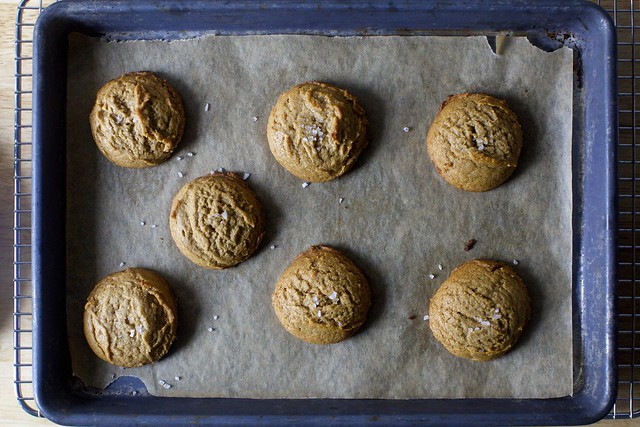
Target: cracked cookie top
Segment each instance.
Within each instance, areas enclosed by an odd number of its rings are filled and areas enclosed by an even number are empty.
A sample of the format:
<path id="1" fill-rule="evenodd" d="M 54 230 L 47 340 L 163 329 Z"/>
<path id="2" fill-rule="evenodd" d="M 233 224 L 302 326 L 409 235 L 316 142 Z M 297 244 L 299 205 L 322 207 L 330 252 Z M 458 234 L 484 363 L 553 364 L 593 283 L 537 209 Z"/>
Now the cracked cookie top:
<path id="1" fill-rule="evenodd" d="M 452 95 L 444 102 L 440 111 L 436 116 L 428 132 L 426 145 L 429 156 L 439 174 L 449 183 L 462 190 L 478 192 L 491 190 L 507 180 L 516 167 L 522 146 L 522 130 L 517 118 L 505 101 L 483 94 L 465 94 Z"/>
<path id="2" fill-rule="evenodd" d="M 327 246 L 313 246 L 297 256 L 280 276 L 272 298 L 272 303 L 276 314 L 283 327 L 294 336 L 310 343 L 319 344 L 337 343 L 353 335 L 365 321 L 371 302 L 370 292 L 367 280 L 361 271 L 350 259 L 340 252 Z"/>
<path id="3" fill-rule="evenodd" d="M 492 360 L 504 354 L 514 345 L 521 335 L 529 319 L 531 310 L 527 288 L 521 278 L 511 266 L 497 261 L 475 259 L 458 266 L 442 284 L 430 301 L 429 308 L 429 324 L 435 338 L 451 353 L 457 356 L 478 361 Z"/>
<path id="4" fill-rule="evenodd" d="M 268 123 L 267 136 L 270 149 L 277 161 L 292 174 L 307 181 L 320 182 L 332 180 L 346 173 L 353 165 L 367 144 L 366 133 L 367 120 L 364 111 L 355 96 L 344 90 L 329 84 L 317 82 L 306 82 L 292 88 L 282 94 L 272 109 Z"/>
<path id="5" fill-rule="evenodd" d="M 200 266 L 211 269 L 222 269 L 234 266 L 250 257 L 260 244 L 265 231 L 265 220 L 262 206 L 252 189 L 236 173 L 226 172 L 218 172 L 195 179 L 187 184 L 175 195 L 172 203 L 169 222 L 171 234 L 179 250 L 190 260 Z"/>
<path id="6" fill-rule="evenodd" d="M 86 301 L 83 321 L 86 340 L 95 354 L 109 363 L 126 368 L 140 366 L 155 362 L 166 354 L 176 335 L 177 321 L 177 310 L 174 297 L 166 281 L 154 271 L 138 268 L 131 268 L 106 276 L 96 285 Z"/>
<path id="7" fill-rule="evenodd" d="M 92 134 L 97 147 L 108 159 L 119 166 L 131 168 L 143 168 L 157 165 L 167 160 L 182 138 L 185 124 L 185 115 L 182 101 L 178 93 L 164 80 L 149 72 L 131 72 L 123 75 L 106 83 L 98 92 L 94 106 L 89 117 Z"/>

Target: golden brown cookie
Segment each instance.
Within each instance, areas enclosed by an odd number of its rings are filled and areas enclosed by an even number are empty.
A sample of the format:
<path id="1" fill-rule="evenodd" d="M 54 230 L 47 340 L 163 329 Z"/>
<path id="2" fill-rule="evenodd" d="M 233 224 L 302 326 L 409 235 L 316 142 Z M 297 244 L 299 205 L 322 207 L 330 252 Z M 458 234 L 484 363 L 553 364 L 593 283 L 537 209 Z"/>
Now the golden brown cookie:
<path id="1" fill-rule="evenodd" d="M 131 168 L 142 168 L 154 166 L 168 159 L 182 137 L 185 124 L 185 115 L 182 101 L 178 93 L 164 80 L 149 72 L 131 72 L 108 82 L 98 91 L 96 100 L 90 115 L 91 130 L 97 146 L 108 159 L 119 166 Z"/>
<path id="2" fill-rule="evenodd" d="M 516 167 L 522 146 L 522 131 L 516 115 L 509 108 L 505 101 L 482 94 L 465 94 L 452 95 L 444 102 L 439 113 L 435 117 L 427 136 L 427 150 L 433 164 L 440 175 L 449 183 L 463 190 L 477 192 L 490 190 L 498 186 L 508 179 Z"/>
<path id="3" fill-rule="evenodd" d="M 530 315 L 530 301 L 526 286 L 513 268 L 502 262 L 475 259 L 464 263 L 456 268 L 440 287 L 429 303 L 429 325 L 436 339 L 443 344 L 448 351 L 457 356 L 478 361 L 485 361 L 495 359 L 511 349 L 521 335 Z"/>
<path id="4" fill-rule="evenodd" d="M 332 180 L 342 175 L 350 169 L 368 143 L 366 136 L 367 121 L 364 110 L 354 96 L 347 91 L 325 83 L 315 82 L 306 82 L 290 89 L 281 95 L 271 112 L 268 123 L 267 136 L 271 152 L 279 163 L 292 174 L 306 181 L 321 182 Z"/>
<path id="5" fill-rule="evenodd" d="M 166 281 L 154 271 L 138 268 L 131 268 L 107 276 L 97 284 L 87 299 L 84 314 L 84 333 L 89 346 L 98 357 L 112 364 L 123 367 L 134 367 L 156 362 L 166 354 L 176 335 L 177 321 L 177 310 L 174 297 Z"/>
<path id="6" fill-rule="evenodd" d="M 313 246 L 297 256 L 284 271 L 278 281 L 272 300 L 273 307 L 280 322 L 289 333 L 307 342 L 317 344 L 329 344 L 339 342 L 353 335 L 365 321 L 371 302 L 370 292 L 367 280 L 359 268 L 346 256 L 334 249 L 324 246 Z"/>
<path id="7" fill-rule="evenodd" d="M 265 220 L 262 206 L 254 193 L 238 175 L 228 172 L 218 172 L 195 179 L 187 184 L 174 197 L 170 213 L 170 228 L 171 234 L 179 250 L 190 260 L 197 265 L 211 269 L 222 269 L 234 266 L 250 257 L 260 244 L 265 231 Z"/>

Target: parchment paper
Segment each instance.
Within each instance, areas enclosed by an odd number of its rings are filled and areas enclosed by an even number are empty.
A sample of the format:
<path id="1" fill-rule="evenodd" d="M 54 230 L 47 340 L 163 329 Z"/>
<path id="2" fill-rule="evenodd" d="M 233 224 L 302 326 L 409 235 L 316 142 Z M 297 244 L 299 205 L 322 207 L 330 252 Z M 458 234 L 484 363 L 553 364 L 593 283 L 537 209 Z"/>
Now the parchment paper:
<path id="1" fill-rule="evenodd" d="M 438 37 L 211 36 L 183 41 L 112 42 L 72 35 L 68 71 L 68 222 L 68 326 L 74 373 L 88 385 L 103 388 L 120 375 L 139 376 L 153 395 L 274 398 L 334 397 L 341 398 L 511 397 L 544 398 L 572 394 L 571 267 L 571 197 L 572 53 L 566 48 L 547 54 L 522 39 L 512 39 L 500 57 L 493 54 L 484 38 Z M 515 259 L 533 298 L 533 314 L 528 329 L 513 351 L 493 362 L 481 363 L 455 358 L 434 340 L 425 320 L 429 299 L 455 266 L 471 258 Z M 351 172 L 332 182 L 301 187 L 302 182 L 279 166 L 268 150 L 265 121 L 278 95 L 292 85 L 309 80 L 327 81 L 350 90 L 362 100 L 370 122 L 371 143 Z M 168 279 L 179 301 L 179 334 L 167 357 L 152 366 L 126 370 L 103 363 L 91 352 L 82 335 L 82 307 L 94 284 L 107 274 L 133 266 L 155 269 Z M 525 137 L 520 163 L 513 177 L 504 185 L 488 193 L 472 194 L 455 189 L 438 176 L 426 155 L 425 134 L 441 103 L 449 94 L 478 91 L 506 98 L 521 120 Z M 309 345 L 292 337 L 279 325 L 269 300 L 278 277 L 290 260 L 311 245 L 323 243 L 344 250 L 367 274 L 373 291 L 373 305 L 364 330 L 343 343 L 326 346 Z M 265 206 L 269 229 L 261 248 L 247 261 L 227 271 L 210 271 L 195 266 L 179 253 L 170 236 L 167 220 L 172 197 L 186 182 L 221 167 L 251 174 L 248 182 Z M 187 115 L 186 133 L 177 151 L 167 163 L 150 169 L 133 170 L 117 167 L 101 156 L 91 137 L 88 118 L 98 87 L 124 72 L 149 69 L 169 80 L 184 98 Z M 474 250 L 464 252 L 465 241 L 478 239 Z"/>

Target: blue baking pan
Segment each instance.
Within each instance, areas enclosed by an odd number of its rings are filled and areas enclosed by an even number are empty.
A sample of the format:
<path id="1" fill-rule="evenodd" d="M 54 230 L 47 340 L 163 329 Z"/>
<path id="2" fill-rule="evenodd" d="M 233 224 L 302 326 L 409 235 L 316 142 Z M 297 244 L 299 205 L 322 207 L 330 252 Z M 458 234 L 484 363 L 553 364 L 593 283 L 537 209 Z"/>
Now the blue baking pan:
<path id="1" fill-rule="evenodd" d="M 272 425 L 452 424 L 469 425 L 585 424 L 596 421 L 608 412 L 616 395 L 615 326 L 616 136 L 615 29 L 606 12 L 591 3 L 575 0 L 509 1 L 505 0 L 361 1 L 94 1 L 61 1 L 47 8 L 40 16 L 34 33 L 33 154 L 33 189 L 34 387 L 36 402 L 45 416 L 55 422 L 68 425 L 185 424 L 245 425 L 254 423 Z M 261 400 L 217 398 L 162 398 L 149 395 L 139 380 L 122 378 L 105 390 L 92 390 L 82 386 L 72 375 L 66 328 L 65 209 L 66 156 L 65 151 L 67 37 L 72 31 L 117 39 L 175 39 L 207 34 L 451 35 L 525 35 L 536 45 L 551 50 L 564 45 L 574 49 L 573 216 L 573 287 L 574 391 L 571 396 L 548 399 L 424 399 L 402 400 L 320 399 Z"/>

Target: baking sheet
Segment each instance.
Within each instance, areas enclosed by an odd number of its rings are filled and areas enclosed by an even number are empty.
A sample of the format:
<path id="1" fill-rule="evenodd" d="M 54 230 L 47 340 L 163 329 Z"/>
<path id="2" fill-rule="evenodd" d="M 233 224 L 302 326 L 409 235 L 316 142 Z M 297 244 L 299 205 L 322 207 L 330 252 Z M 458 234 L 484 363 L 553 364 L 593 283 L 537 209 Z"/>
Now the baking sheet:
<path id="1" fill-rule="evenodd" d="M 484 37 L 211 36 L 181 41 L 112 42 L 76 35 L 70 38 L 68 79 L 67 194 L 67 255 L 69 339 L 74 373 L 88 385 L 103 388 L 120 375 L 141 377 L 152 394 L 171 396 L 277 398 L 329 397 L 333 398 L 550 397 L 570 395 L 573 389 L 571 315 L 571 206 L 572 52 L 566 48 L 547 54 L 519 38 L 510 39 L 499 57 L 491 52 Z M 533 302 L 532 322 L 514 351 L 493 362 L 478 363 L 452 357 L 434 340 L 424 319 L 429 298 L 454 267 L 469 258 L 518 259 L 518 269 L 529 287 Z M 302 182 L 282 169 L 269 153 L 265 131 L 268 113 L 280 92 L 306 80 L 323 80 L 348 89 L 361 99 L 370 122 L 371 143 L 353 170 L 338 180 L 302 188 Z M 133 266 L 155 269 L 168 279 L 179 301 L 178 336 L 167 357 L 150 367 L 123 369 L 104 363 L 92 354 L 82 335 L 82 309 L 87 296 L 100 277 Z M 424 142 L 429 123 L 448 94 L 477 91 L 506 98 L 521 120 L 525 137 L 521 161 L 513 177 L 504 185 L 487 193 L 465 193 L 445 183 L 430 164 Z M 219 168 L 252 173 L 248 181 L 266 208 L 268 231 L 261 248 L 247 262 L 227 271 L 209 271 L 193 265 L 176 250 L 167 227 L 171 198 L 187 181 Z M 354 337 L 338 345 L 318 346 L 300 342 L 281 329 L 269 302 L 278 276 L 292 259 L 311 244 L 329 244 L 347 253 L 365 272 L 372 286 L 373 304 L 366 326 Z M 136 70 L 152 70 L 170 81 L 183 97 L 188 118 L 184 138 L 175 155 L 166 163 L 152 169 L 132 170 L 115 167 L 100 154 L 91 138 L 88 117 L 97 89 L 109 79 Z M 479 240 L 468 253 L 462 249 L 469 238 Z"/>

